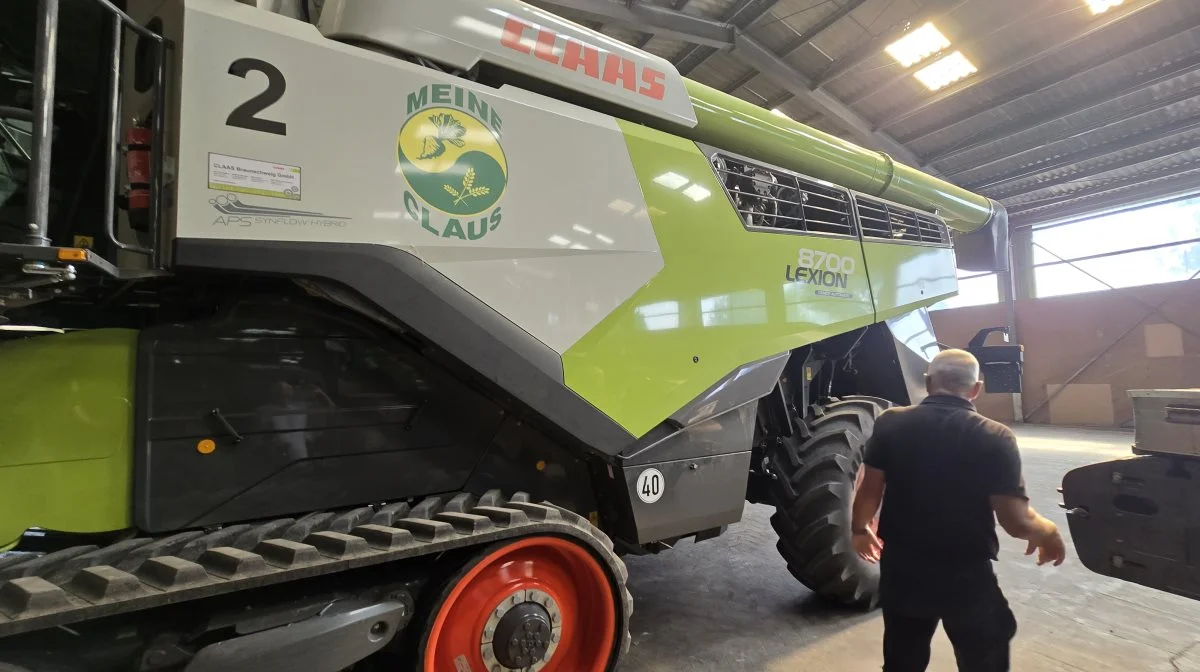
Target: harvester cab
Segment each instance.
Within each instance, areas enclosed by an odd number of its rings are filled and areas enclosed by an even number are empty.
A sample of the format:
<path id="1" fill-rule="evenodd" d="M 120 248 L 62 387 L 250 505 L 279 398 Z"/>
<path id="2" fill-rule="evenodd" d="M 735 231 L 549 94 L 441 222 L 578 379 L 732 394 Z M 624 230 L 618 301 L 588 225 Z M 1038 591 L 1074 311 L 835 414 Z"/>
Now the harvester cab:
<path id="1" fill-rule="evenodd" d="M 16 55 L 0 105 L 0 313 L 10 322 L 0 334 L 0 427 L 0 593 L 0 662 L 36 670 L 51 662 L 155 670 L 266 669 L 303 658 L 309 670 L 341 670 L 364 660 L 399 660 L 403 670 L 612 670 L 628 644 L 629 600 L 621 554 L 661 552 L 683 539 L 708 540 L 739 520 L 746 501 L 771 503 L 783 561 L 804 585 L 834 602 L 873 605 L 878 571 L 849 550 L 849 507 L 865 444 L 879 412 L 921 399 L 926 362 L 940 349 L 926 308 L 956 293 L 956 269 L 1003 270 L 1008 253 L 1003 206 L 873 152 L 682 77 L 670 62 L 515 0 L 236 2 L 232 0 L 42 0 L 4 5 L 0 17 L 36 38 L 0 45 Z M 977 342 L 973 348 L 1007 390 L 1019 382 L 1019 350 Z"/>

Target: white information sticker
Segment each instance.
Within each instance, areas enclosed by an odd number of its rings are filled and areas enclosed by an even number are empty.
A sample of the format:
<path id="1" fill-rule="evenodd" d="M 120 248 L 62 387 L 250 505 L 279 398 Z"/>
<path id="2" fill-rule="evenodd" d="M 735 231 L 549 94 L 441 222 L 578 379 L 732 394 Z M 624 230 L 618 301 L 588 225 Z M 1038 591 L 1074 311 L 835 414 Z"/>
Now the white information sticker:
<path id="1" fill-rule="evenodd" d="M 665 482 L 663 476 L 659 470 L 651 468 L 645 470 L 639 474 L 636 484 L 636 488 L 638 496 L 644 503 L 654 503 L 660 500 L 665 490 Z"/>
<path id="2" fill-rule="evenodd" d="M 208 188 L 217 190 L 293 200 L 301 200 L 301 167 L 213 153 L 209 153 Z"/>

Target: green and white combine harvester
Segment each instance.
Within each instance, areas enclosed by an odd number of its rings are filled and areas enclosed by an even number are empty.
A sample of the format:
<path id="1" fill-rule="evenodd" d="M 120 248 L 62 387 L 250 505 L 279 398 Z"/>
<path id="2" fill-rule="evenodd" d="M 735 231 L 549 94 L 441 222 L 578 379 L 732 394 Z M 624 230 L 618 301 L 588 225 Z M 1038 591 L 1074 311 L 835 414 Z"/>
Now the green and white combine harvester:
<path id="1" fill-rule="evenodd" d="M 940 349 L 925 308 L 956 293 L 956 268 L 993 271 L 1006 267 L 1007 223 L 1003 206 L 870 151 L 682 77 L 669 62 L 515 0 L 330 0 L 320 3 L 171 0 L 29 0 L 0 7 L 5 79 L 0 107 L 5 177 L 0 216 L 0 548 L 0 670 L 387 670 L 597 672 L 614 669 L 629 643 L 630 600 L 621 555 L 662 552 L 683 539 L 711 540 L 740 518 L 746 501 L 772 505 L 781 556 L 800 583 L 833 602 L 873 605 L 878 571 L 854 556 L 847 522 L 864 444 L 881 409 L 920 400 L 926 363 Z M 986 329 L 974 343 L 993 391 L 1019 386 L 1020 346 L 982 346 Z"/>

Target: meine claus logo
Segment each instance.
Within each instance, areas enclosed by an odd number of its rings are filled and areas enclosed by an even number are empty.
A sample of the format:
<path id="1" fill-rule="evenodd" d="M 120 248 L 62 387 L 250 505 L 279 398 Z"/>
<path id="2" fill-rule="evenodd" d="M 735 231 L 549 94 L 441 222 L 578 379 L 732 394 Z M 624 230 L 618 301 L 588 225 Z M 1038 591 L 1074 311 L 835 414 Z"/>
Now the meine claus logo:
<path id="1" fill-rule="evenodd" d="M 507 186 L 508 164 L 499 137 L 502 122 L 495 109 L 474 92 L 448 84 L 432 84 L 407 95 L 407 118 L 398 135 L 397 150 L 399 169 L 410 189 L 402 194 L 406 213 L 427 231 L 440 237 L 477 241 L 501 224 L 502 212 L 498 204 Z"/>

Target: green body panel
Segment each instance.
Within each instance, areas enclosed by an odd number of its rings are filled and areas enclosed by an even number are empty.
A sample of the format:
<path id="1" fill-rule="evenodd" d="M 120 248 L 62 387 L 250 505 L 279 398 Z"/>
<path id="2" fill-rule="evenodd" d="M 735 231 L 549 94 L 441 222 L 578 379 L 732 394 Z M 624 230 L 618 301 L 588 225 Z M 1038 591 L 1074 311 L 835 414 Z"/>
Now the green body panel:
<path id="1" fill-rule="evenodd" d="M 730 95 L 685 78 L 698 121 L 694 128 L 674 127 L 673 132 L 695 140 L 754 158 L 872 195 L 931 212 L 937 211 L 950 227 L 963 231 L 972 231 L 986 224 L 993 213 L 993 203 L 986 198 L 892 160 L 885 154 L 872 151 L 779 115 Z"/>
<path id="2" fill-rule="evenodd" d="M 863 244 L 876 310 L 876 321 L 882 321 L 940 301 L 957 292 L 956 264 L 953 249 L 945 247 L 932 247 L 890 242 L 872 242 L 868 239 Z"/>
<path id="3" fill-rule="evenodd" d="M 130 527 L 133 429 L 133 400 L 137 332 L 132 330 L 103 329 L 0 343 L 0 368 L 4 380 L 0 394 L 0 547 L 11 544 L 29 527 L 74 532 L 102 532 Z"/>
<path id="4" fill-rule="evenodd" d="M 640 436 L 741 365 L 872 323 L 874 314 L 860 242 L 853 238 L 745 230 L 709 163 L 692 141 L 631 123 L 620 122 L 665 263 L 661 272 L 562 355 L 566 384 L 635 435 Z M 795 269 L 801 248 L 853 258 L 854 272 L 845 277 L 845 286 L 828 288 L 787 279 L 789 268 Z M 653 180 L 669 172 L 688 180 L 671 189 Z M 709 195 L 696 200 L 685 193 L 691 184 L 706 189 Z M 818 291 L 840 292 L 846 296 L 819 296 Z"/>

